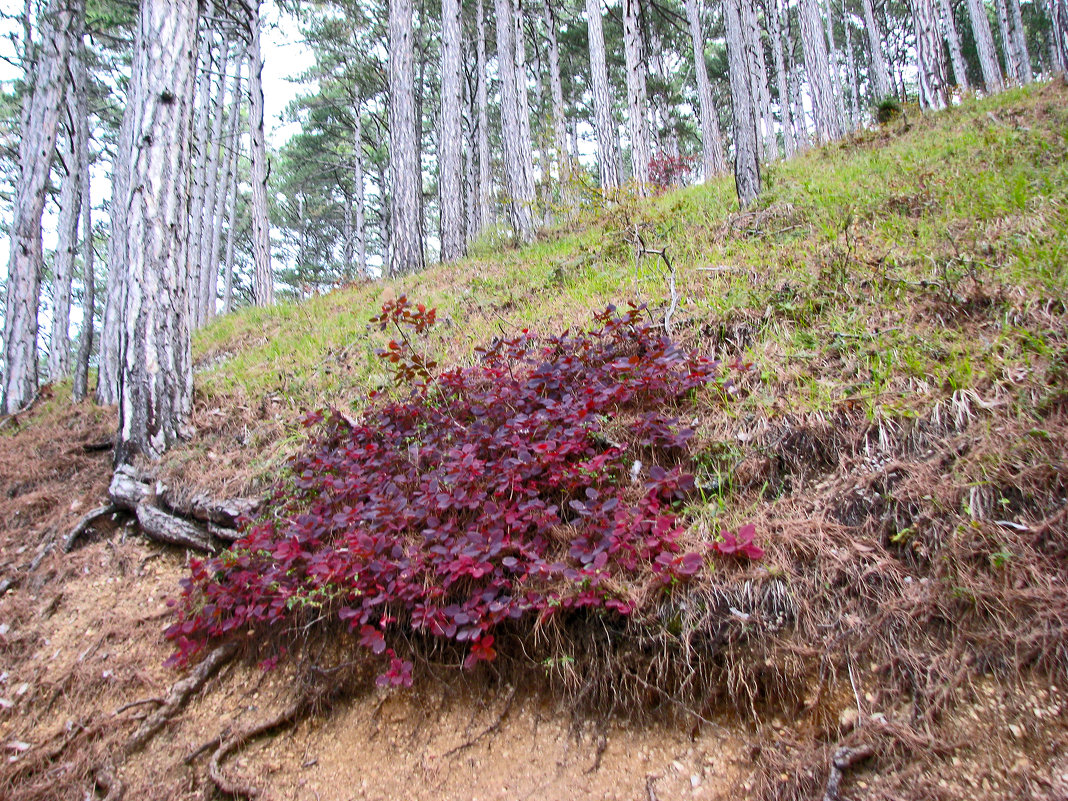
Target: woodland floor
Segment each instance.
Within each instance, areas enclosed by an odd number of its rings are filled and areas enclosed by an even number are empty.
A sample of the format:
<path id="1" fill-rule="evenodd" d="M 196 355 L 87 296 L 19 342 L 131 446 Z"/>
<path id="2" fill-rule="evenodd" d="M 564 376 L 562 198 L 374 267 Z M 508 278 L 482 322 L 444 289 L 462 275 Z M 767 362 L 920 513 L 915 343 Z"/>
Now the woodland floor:
<path id="1" fill-rule="evenodd" d="M 759 563 L 717 570 L 703 591 L 731 600 L 730 646 L 699 667 L 704 696 L 680 701 L 651 686 L 620 692 L 616 704 L 578 703 L 584 684 L 607 677 L 577 633 L 567 654 L 577 660 L 570 676 L 551 675 L 536 664 L 499 674 L 424 667 L 411 690 L 387 691 L 357 683 L 231 754 L 222 769 L 276 799 L 795 799 L 823 797 L 837 748 L 871 748 L 871 756 L 845 769 L 840 797 L 883 799 L 1068 799 L 1068 311 L 1064 294 L 1068 183 L 1028 189 L 1020 210 L 972 220 L 929 221 L 934 169 L 911 188 L 894 187 L 881 202 L 922 238 L 925 224 L 956 231 L 955 245 L 940 235 L 925 257 L 888 251 L 873 227 L 819 232 L 796 197 L 763 217 L 722 217 L 687 229 L 676 336 L 690 344 L 757 361 L 732 414 L 711 403 L 702 413 L 697 433 L 708 455 L 699 478 L 720 481 L 714 497 L 692 511 L 696 530 L 752 521 L 768 556 Z M 189 554 L 148 542 L 123 518 L 98 524 L 70 554 L 56 546 L 81 516 L 107 498 L 113 411 L 64 401 L 58 388 L 0 434 L 0 641 L 0 797 L 17 801 L 106 797 L 110 764 L 130 799 L 222 798 L 207 772 L 214 740 L 274 716 L 293 702 L 296 678 L 282 666 L 266 673 L 249 660 L 231 660 L 138 752 L 123 759 L 123 747 L 182 675 L 162 666 L 172 649 L 162 636 Z M 380 380 L 362 365 L 373 346 L 355 323 L 336 341 L 325 332 L 312 353 L 263 356 L 275 324 L 281 340 L 302 316 L 334 319 L 356 309 L 364 322 L 385 294 L 406 291 L 440 304 L 454 331 L 488 339 L 501 324 L 522 325 L 532 305 L 545 330 L 576 322 L 632 286 L 631 251 L 589 253 L 584 241 L 522 268 L 545 282 L 518 299 L 483 259 L 396 287 L 357 288 L 279 310 L 276 317 L 222 321 L 201 340 L 196 439 L 158 468 L 161 478 L 182 490 L 232 494 L 261 489 L 299 442 L 292 425 L 298 408 L 362 393 Z M 1065 87 L 1046 87 L 946 119 L 863 136 L 823 158 L 833 163 L 910 136 L 946 137 L 935 125 L 1012 138 L 1006 145 L 1062 166 L 1068 149 Z M 1021 277 L 1022 262 L 1042 252 L 1046 283 Z M 442 345 L 444 360 L 462 361 L 468 344 Z M 238 379 L 246 357 L 268 365 Z M 560 265 L 588 277 L 559 282 Z M 757 233 L 732 235 L 734 222 Z M 879 375 L 882 353 L 896 354 Z"/>

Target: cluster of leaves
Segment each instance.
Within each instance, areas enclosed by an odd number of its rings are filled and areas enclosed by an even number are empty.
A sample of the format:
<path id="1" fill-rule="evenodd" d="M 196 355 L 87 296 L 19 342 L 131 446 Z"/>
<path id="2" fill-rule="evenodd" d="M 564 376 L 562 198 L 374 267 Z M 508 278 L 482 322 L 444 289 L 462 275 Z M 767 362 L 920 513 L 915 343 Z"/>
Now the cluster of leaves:
<path id="1" fill-rule="evenodd" d="M 651 159 L 649 165 L 649 182 L 661 191 L 686 182 L 691 174 L 696 156 L 673 156 L 666 154 L 661 154 Z"/>
<path id="2" fill-rule="evenodd" d="M 180 620 L 166 632 L 178 649 L 171 661 L 181 664 L 211 640 L 267 629 L 285 632 L 313 620 L 340 617 L 358 637 L 359 643 L 389 662 L 380 684 L 409 685 L 412 663 L 398 657 L 386 640 L 404 629 L 465 644 L 467 667 L 496 658 L 494 631 L 502 624 L 529 616 L 541 621 L 569 609 L 630 616 L 637 611 L 626 587 L 653 582 L 667 589 L 699 573 L 708 554 L 684 551 L 679 541 L 685 527 L 679 511 L 694 482 L 681 468 L 694 433 L 669 413 L 697 389 L 717 379 L 720 365 L 673 343 L 636 308 L 620 313 L 611 307 L 597 317 L 599 329 L 539 340 L 527 332 L 480 349 L 480 363 L 419 380 L 406 400 L 378 404 L 356 422 L 338 413 L 309 415 L 304 423 L 313 431 L 311 444 L 291 461 L 291 478 L 277 489 L 267 513 L 230 550 L 217 557 L 192 563 L 180 602 Z M 384 309 L 376 323 L 426 331 L 433 314 L 402 299 Z M 400 361 L 385 355 L 401 375 L 412 372 L 407 336 Z M 742 554 L 753 537 L 742 535 L 717 544 Z"/>

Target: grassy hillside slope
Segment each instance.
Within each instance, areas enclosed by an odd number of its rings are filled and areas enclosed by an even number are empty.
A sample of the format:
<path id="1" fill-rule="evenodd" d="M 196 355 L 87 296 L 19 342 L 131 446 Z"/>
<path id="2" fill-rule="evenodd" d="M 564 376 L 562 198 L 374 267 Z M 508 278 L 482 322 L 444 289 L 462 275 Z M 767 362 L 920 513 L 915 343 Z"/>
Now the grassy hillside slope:
<path id="1" fill-rule="evenodd" d="M 719 529 L 754 523 L 764 559 L 721 561 L 679 593 L 629 588 L 654 611 L 633 626 L 599 630 L 587 620 L 503 638 L 493 670 L 463 675 L 453 651 L 423 653 L 413 691 L 379 696 L 364 685 L 349 685 L 322 716 L 245 753 L 240 770 L 281 798 L 580 798 L 820 798 L 839 747 L 871 755 L 845 770 L 844 794 L 864 798 L 1059 798 L 1068 794 L 1068 460 L 1068 88 L 1044 83 L 926 116 L 912 112 L 890 124 L 766 170 L 766 191 L 754 208 L 738 214 L 729 178 L 645 200 L 622 197 L 606 208 L 591 197 L 561 225 L 522 250 L 479 243 L 470 259 L 408 278 L 355 285 L 307 301 L 227 315 L 197 336 L 197 436 L 154 469 L 181 493 L 264 493 L 303 442 L 300 412 L 333 405 L 358 414 L 372 390 L 396 393 L 374 352 L 386 339 L 367 325 L 384 301 L 405 295 L 440 311 L 428 348 L 443 365 L 471 364 L 475 347 L 527 328 L 546 334 L 586 325 L 606 304 L 647 303 L 658 321 L 670 306 L 669 272 L 679 299 L 669 322 L 675 339 L 720 358 L 754 365 L 728 397 L 706 392 L 693 409 L 697 490 L 684 509 L 694 538 L 709 541 Z M 108 462 L 83 453 L 106 429 L 103 411 L 62 402 L 56 397 L 0 436 L 0 565 L 20 582 L 0 599 L 0 698 L 0 737 L 15 757 L 0 772 L 0 794 L 16 798 L 81 798 L 95 764 L 118 753 L 134 726 L 126 703 L 162 695 L 175 677 L 159 665 L 170 651 L 157 632 L 184 568 L 182 556 L 111 531 L 72 554 L 29 558 L 99 500 Z M 207 757 L 193 753 L 210 735 L 285 707 L 305 675 L 241 665 L 225 673 L 141 755 L 118 766 L 129 793 L 191 799 L 203 791 Z"/>

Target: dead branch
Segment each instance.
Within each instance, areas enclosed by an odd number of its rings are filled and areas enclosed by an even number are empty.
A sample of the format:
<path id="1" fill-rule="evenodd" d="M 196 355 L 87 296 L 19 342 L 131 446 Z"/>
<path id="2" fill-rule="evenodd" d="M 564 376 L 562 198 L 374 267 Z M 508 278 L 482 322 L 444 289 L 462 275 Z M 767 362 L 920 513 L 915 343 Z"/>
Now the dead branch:
<path id="1" fill-rule="evenodd" d="M 76 525 L 67 535 L 64 539 L 62 549 L 64 553 L 69 553 L 72 549 L 76 540 L 91 527 L 94 522 L 100 518 L 118 511 L 119 507 L 112 502 L 107 505 L 95 508 L 82 517 Z"/>
<path id="2" fill-rule="evenodd" d="M 873 756 L 876 751 L 870 743 L 853 748 L 842 747 L 836 750 L 831 762 L 830 772 L 823 801 L 842 801 L 840 794 L 840 786 L 846 771 L 852 768 L 856 764 Z"/>
<path id="3" fill-rule="evenodd" d="M 261 796 L 263 790 L 242 779 L 228 776 L 222 770 L 221 763 L 231 753 L 257 737 L 281 726 L 293 723 L 297 717 L 309 708 L 312 698 L 312 694 L 304 694 L 275 716 L 232 735 L 221 741 L 213 754 L 209 763 L 209 776 L 218 789 L 225 794 L 237 797 L 255 798 Z"/>
<path id="4" fill-rule="evenodd" d="M 216 648 L 206 656 L 187 677 L 175 683 L 167 694 L 163 706 L 144 721 L 127 743 L 124 750 L 127 757 L 142 749 L 149 741 L 187 701 L 192 694 L 200 689 L 209 678 L 224 664 L 236 655 L 237 647 L 235 643 L 226 643 Z"/>

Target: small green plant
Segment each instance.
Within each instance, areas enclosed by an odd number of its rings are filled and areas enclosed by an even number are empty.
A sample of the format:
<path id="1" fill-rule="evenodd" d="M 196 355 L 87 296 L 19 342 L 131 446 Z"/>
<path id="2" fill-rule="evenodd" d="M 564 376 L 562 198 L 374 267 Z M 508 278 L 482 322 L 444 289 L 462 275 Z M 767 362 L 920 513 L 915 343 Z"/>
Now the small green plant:
<path id="1" fill-rule="evenodd" d="M 902 107 L 899 101 L 892 96 L 887 96 L 875 104 L 874 111 L 876 121 L 880 124 L 887 124 L 898 118 L 902 113 Z"/>

